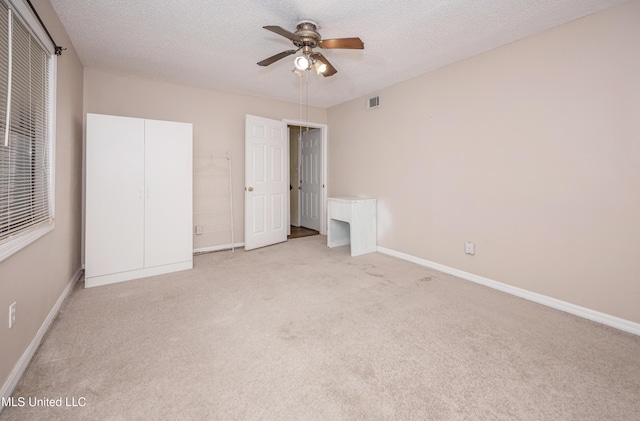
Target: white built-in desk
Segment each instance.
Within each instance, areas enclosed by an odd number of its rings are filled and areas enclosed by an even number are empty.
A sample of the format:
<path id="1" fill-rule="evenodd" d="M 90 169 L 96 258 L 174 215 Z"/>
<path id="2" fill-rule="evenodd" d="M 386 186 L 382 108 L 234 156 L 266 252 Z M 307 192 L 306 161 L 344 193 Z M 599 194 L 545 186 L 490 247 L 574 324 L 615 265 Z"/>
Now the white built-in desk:
<path id="1" fill-rule="evenodd" d="M 335 198 L 328 198 L 328 221 L 327 244 L 330 248 L 351 244 L 351 256 L 356 256 L 376 251 L 376 199 L 352 197 L 337 197 Z"/>

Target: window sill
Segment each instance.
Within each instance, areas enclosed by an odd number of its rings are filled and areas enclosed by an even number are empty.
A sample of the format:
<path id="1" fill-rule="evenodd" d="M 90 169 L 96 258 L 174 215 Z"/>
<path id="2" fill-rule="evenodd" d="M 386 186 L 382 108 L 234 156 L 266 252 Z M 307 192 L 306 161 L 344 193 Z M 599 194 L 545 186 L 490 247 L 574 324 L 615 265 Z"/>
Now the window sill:
<path id="1" fill-rule="evenodd" d="M 11 237 L 0 243 L 0 262 L 1 262 L 20 250 L 24 248 L 49 232 L 53 230 L 55 224 L 51 222 L 34 229 L 25 233 L 17 234 L 15 236 Z"/>

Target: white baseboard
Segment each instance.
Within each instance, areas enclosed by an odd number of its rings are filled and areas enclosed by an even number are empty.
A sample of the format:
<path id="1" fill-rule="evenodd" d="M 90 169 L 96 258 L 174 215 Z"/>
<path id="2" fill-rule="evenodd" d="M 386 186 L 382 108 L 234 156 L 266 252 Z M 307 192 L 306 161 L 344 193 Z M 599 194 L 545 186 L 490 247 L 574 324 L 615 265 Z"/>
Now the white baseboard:
<path id="1" fill-rule="evenodd" d="M 534 302 L 590 320 L 633 334 L 640 336 L 640 324 L 573 304 L 547 296 L 516 287 L 437 263 L 406 254 L 382 247 L 377 247 L 378 252 L 402 259 L 423 266 L 427 267 L 479 284 Z"/>
<path id="2" fill-rule="evenodd" d="M 67 298 L 82 275 L 82 269 L 80 267 L 68 283 L 49 313 L 39 329 L 36 335 L 17 363 L 0 391 L 0 396 L 5 399 L 10 397 L 13 392 L 31 360 L 38 348 L 45 334 L 48 330 L 56 316 L 63 302 Z M 0 405 L 0 412 L 4 409 L 4 405 Z"/>
<path id="3" fill-rule="evenodd" d="M 213 252 L 225 250 L 230 250 L 233 248 L 240 248 L 244 247 L 244 242 L 240 242 L 238 243 L 229 244 L 214 246 L 206 247 L 194 249 L 193 252 L 194 256 L 196 254 Z"/>

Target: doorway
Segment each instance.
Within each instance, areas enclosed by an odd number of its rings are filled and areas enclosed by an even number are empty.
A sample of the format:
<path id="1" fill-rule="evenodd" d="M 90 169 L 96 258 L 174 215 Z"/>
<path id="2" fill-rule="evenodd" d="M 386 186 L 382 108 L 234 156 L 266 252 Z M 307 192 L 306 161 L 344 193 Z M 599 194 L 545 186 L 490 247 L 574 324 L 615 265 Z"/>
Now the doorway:
<path id="1" fill-rule="evenodd" d="M 318 124 L 294 122 L 285 120 L 288 126 L 289 135 L 290 169 L 290 224 L 297 233 L 304 232 L 308 235 L 314 231 L 322 235 L 326 235 L 326 212 L 325 208 L 326 196 L 326 126 Z"/>
<path id="2" fill-rule="evenodd" d="M 297 218 L 294 222 L 299 224 L 303 215 L 315 215 L 319 233 L 326 236 L 326 173 L 327 127 L 323 124 L 304 123 L 290 120 L 274 120 L 246 114 L 245 121 L 245 222 L 244 248 L 248 250 L 286 241 L 291 231 L 291 214 L 290 197 L 294 188 L 298 193 Z M 302 146 L 298 147 L 295 182 L 290 178 L 291 162 L 289 151 L 291 138 L 289 126 L 298 127 L 301 133 L 300 142 L 312 138 L 316 139 L 310 147 L 311 152 L 305 152 L 301 155 Z M 307 178 L 298 177 L 310 165 L 301 165 L 303 156 L 310 156 L 316 162 L 313 167 L 315 173 L 312 184 L 317 187 L 316 198 L 309 202 L 309 207 L 300 206 L 302 191 L 312 191 L 303 183 Z M 289 195 L 286 194 L 289 183 Z M 310 224 L 306 218 L 304 224 Z"/>

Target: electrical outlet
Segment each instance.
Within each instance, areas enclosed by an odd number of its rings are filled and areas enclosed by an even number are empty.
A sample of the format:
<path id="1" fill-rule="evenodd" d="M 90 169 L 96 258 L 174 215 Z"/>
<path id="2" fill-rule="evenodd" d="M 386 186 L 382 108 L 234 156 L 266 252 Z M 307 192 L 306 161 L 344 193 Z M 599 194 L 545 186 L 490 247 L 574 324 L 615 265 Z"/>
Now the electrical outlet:
<path id="1" fill-rule="evenodd" d="M 474 255 L 475 253 L 475 243 L 471 242 L 465 242 L 465 253 L 467 254 Z"/>
<path id="2" fill-rule="evenodd" d="M 204 231 L 204 226 L 202 225 L 196 225 L 195 228 L 195 234 L 198 235 L 202 235 Z"/>
<path id="3" fill-rule="evenodd" d="M 12 328 L 15 323 L 16 317 L 16 302 L 14 302 L 10 305 L 9 310 L 9 328 Z"/>

